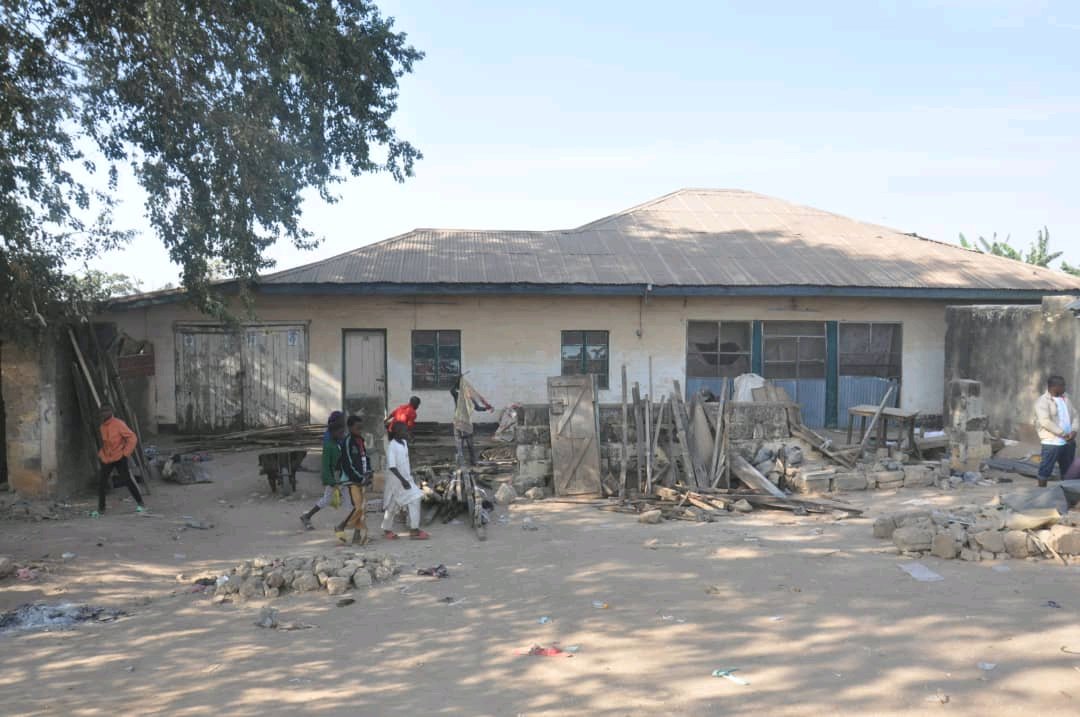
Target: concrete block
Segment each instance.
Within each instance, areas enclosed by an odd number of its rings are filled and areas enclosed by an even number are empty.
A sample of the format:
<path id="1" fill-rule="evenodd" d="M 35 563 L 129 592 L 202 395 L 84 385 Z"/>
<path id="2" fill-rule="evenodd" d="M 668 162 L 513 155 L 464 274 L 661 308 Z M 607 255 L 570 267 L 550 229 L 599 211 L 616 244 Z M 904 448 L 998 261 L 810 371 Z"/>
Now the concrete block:
<path id="1" fill-rule="evenodd" d="M 1080 554 L 1080 529 L 1069 526 L 1061 525 L 1055 525 L 1050 530 L 1050 538 L 1049 545 L 1059 553 L 1067 555 L 1073 555 Z"/>
<path id="2" fill-rule="evenodd" d="M 979 430 L 965 430 L 962 437 L 965 444 L 970 448 L 974 446 L 980 446 L 986 443 L 989 443 L 989 438 L 986 432 Z"/>
<path id="3" fill-rule="evenodd" d="M 859 491 L 867 489 L 867 480 L 864 474 L 858 473 L 838 473 L 833 476 L 832 487 L 834 491 Z"/>
<path id="4" fill-rule="evenodd" d="M 934 484 L 935 476 L 933 471 L 926 466 L 920 465 L 905 466 L 903 471 L 904 477 L 904 487 L 910 488 L 917 487 L 927 487 Z"/>
<path id="5" fill-rule="evenodd" d="M 1037 553 L 1034 542 L 1028 534 L 1022 531 L 1011 530 L 1005 533 L 1004 539 L 1006 551 L 1008 555 L 1014 558 L 1025 558 Z"/>
<path id="6" fill-rule="evenodd" d="M 904 472 L 902 471 L 887 471 L 877 472 L 875 476 L 878 489 L 892 489 L 902 487 L 904 482 Z"/>
<path id="7" fill-rule="evenodd" d="M 873 524 L 873 534 L 875 538 L 883 539 L 887 539 L 891 538 L 893 533 L 897 528 L 893 515 L 885 515 L 877 517 Z"/>

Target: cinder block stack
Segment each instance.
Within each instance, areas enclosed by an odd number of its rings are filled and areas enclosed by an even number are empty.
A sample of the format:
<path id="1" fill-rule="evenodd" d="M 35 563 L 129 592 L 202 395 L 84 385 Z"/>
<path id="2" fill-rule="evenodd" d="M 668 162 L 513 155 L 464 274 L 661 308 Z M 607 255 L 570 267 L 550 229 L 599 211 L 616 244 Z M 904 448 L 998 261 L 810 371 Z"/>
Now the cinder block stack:
<path id="1" fill-rule="evenodd" d="M 988 430 L 988 419 L 985 412 L 981 395 L 981 382 L 964 379 L 954 379 L 949 382 L 946 399 L 945 416 L 950 448 L 950 467 L 955 471 L 978 471 L 982 462 L 992 457 L 991 439 Z"/>

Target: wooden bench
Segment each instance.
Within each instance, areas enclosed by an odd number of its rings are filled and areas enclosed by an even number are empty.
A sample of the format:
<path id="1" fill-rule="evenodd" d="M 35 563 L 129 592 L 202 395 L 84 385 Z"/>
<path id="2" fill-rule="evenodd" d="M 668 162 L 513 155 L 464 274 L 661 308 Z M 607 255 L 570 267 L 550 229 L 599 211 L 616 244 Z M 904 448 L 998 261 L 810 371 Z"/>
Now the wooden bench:
<path id="1" fill-rule="evenodd" d="M 887 407 L 883 410 L 876 427 L 877 431 L 877 444 L 879 448 L 885 446 L 888 433 L 888 424 L 891 420 L 898 425 L 901 437 L 906 436 L 911 447 L 920 460 L 924 457 L 916 440 L 914 431 L 916 419 L 920 412 Z M 865 434 L 867 422 L 878 412 L 878 406 L 870 405 L 859 405 L 848 408 L 849 418 L 847 434 L 847 443 L 852 444 L 854 423 L 856 417 L 860 418 L 860 437 Z"/>

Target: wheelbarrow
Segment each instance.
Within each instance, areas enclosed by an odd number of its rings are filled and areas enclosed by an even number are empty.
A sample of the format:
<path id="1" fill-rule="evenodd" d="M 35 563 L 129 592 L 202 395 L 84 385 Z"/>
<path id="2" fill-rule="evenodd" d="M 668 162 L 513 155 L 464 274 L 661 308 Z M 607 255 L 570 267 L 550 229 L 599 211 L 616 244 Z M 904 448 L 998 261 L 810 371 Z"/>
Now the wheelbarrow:
<path id="1" fill-rule="evenodd" d="M 266 475 L 272 494 L 278 494 L 280 489 L 281 495 L 286 496 L 291 495 L 296 489 L 296 475 L 301 464 L 306 456 L 307 451 L 299 450 L 260 453 L 258 457 L 260 473 Z"/>

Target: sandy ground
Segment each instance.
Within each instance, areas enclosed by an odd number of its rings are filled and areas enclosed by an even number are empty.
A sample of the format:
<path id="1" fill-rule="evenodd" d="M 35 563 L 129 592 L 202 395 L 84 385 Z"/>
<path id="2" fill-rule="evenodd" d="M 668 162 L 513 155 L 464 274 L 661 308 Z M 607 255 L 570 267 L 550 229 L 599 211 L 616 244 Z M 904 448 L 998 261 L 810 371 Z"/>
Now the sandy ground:
<path id="1" fill-rule="evenodd" d="M 105 518 L 3 523 L 0 552 L 24 560 L 49 556 L 53 571 L 36 583 L 0 583 L 0 610 L 35 600 L 84 602 L 127 609 L 130 616 L 114 623 L 85 625 L 62 632 L 0 635 L 0 684 L 4 714 L 333 715 L 924 715 L 1080 714 L 1080 656 L 1062 652 L 1062 646 L 1080 653 L 1080 571 L 1045 562 L 1007 561 L 1007 573 L 990 565 L 924 559 L 945 581 L 919 583 L 897 568 L 902 560 L 871 536 L 870 517 L 913 500 L 945 505 L 989 498 L 992 489 L 944 493 L 933 490 L 848 495 L 868 508 L 867 518 L 848 520 L 765 511 L 705 524 L 640 525 L 633 517 L 554 502 L 512 505 L 509 525 L 492 525 L 487 543 L 478 543 L 467 527 L 435 525 L 431 543 L 377 541 L 368 550 L 392 554 L 405 566 L 401 578 L 357 595 L 357 603 L 339 609 L 326 593 L 285 596 L 272 602 L 283 618 L 317 625 L 308 631 L 278 632 L 252 625 L 263 602 L 214 606 L 207 596 L 184 593 L 176 575 L 226 570 L 242 559 L 336 552 L 326 513 L 317 516 L 317 532 L 300 532 L 297 516 L 317 490 L 316 474 L 299 476 L 309 499 L 270 499 L 252 454 L 219 454 L 210 465 L 215 483 L 185 487 L 155 484 L 150 516 L 137 516 L 116 490 Z M 532 644 L 580 645 L 572 658 L 520 656 Z M 449 579 L 419 578 L 414 569 L 442 563 L 450 567 Z M 185 515 L 213 522 L 214 530 L 179 530 Z M 734 668 L 749 686 L 710 676 L 714 670 Z M 540 530 L 522 531 L 524 516 L 532 516 Z M 57 559 L 65 550 L 78 553 L 72 561 Z M 452 606 L 439 602 L 445 596 L 464 600 Z"/>

